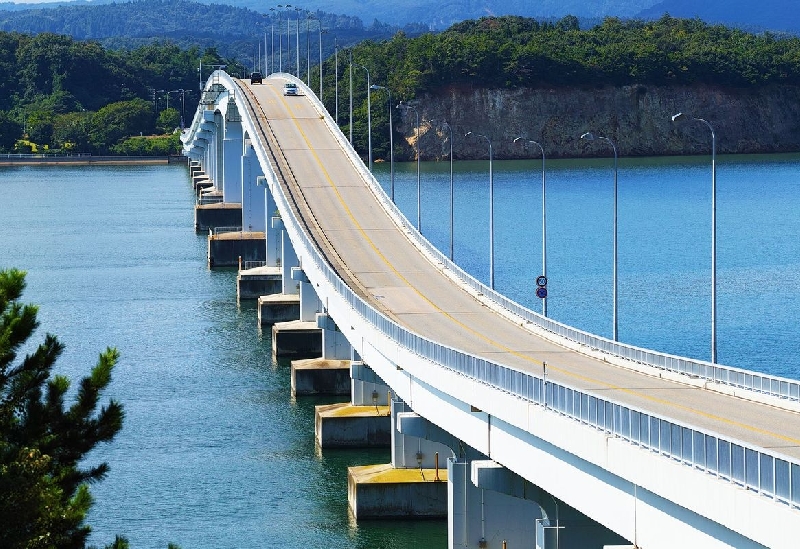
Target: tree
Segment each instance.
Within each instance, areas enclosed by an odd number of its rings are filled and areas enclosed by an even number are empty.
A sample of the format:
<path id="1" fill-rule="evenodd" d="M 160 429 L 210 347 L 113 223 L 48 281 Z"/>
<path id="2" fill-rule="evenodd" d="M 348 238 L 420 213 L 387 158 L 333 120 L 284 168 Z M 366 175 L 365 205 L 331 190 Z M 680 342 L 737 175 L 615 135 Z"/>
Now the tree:
<path id="1" fill-rule="evenodd" d="M 108 386 L 119 355 L 116 349 L 110 348 L 103 352 L 89 376 L 82 379 L 73 404 L 65 409 L 65 398 L 71 383 L 66 377 L 52 374 L 52 368 L 64 348 L 54 335 L 47 334 L 42 343 L 17 363 L 17 353 L 38 327 L 37 307 L 19 303 L 25 284 L 25 272 L 11 269 L 0 271 L 0 517 L 4 518 L 0 532 L 0 547 L 11 549 L 22 548 L 83 548 L 91 529 L 83 522 L 92 502 L 88 484 L 102 479 L 108 471 L 107 463 L 84 468 L 83 460 L 99 443 L 111 441 L 121 429 L 124 416 L 123 405 L 112 399 L 98 410 L 100 395 Z"/>
<path id="2" fill-rule="evenodd" d="M 124 137 L 140 134 L 150 135 L 154 129 L 152 104 L 142 99 L 138 98 L 128 101 L 112 103 L 100 109 L 93 117 L 92 129 L 90 135 L 92 143 L 102 151 L 106 150 Z"/>

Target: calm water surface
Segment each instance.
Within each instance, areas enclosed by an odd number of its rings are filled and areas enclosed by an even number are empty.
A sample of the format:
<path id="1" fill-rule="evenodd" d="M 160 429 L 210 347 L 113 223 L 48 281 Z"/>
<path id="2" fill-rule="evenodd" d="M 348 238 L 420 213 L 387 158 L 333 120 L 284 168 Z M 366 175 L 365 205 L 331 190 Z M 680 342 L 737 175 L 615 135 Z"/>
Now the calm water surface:
<path id="1" fill-rule="evenodd" d="M 234 271 L 210 271 L 205 267 L 206 239 L 193 231 L 192 194 L 184 166 L 154 167 L 0 168 L 0 268 L 14 266 L 28 271 L 25 301 L 40 304 L 41 331 L 55 333 L 67 345 L 58 370 L 75 378 L 88 372 L 105 346 L 117 346 L 122 354 L 110 393 L 125 403 L 127 420 L 117 440 L 91 457 L 111 463 L 111 475 L 92 489 L 97 501 L 90 517 L 94 543 L 102 546 L 120 532 L 137 548 L 164 547 L 170 541 L 187 548 L 261 547 L 269 544 L 290 548 L 446 548 L 446 527 L 443 522 L 354 524 L 347 518 L 346 466 L 389 461 L 388 451 L 314 451 L 312 399 L 291 400 L 288 364 L 272 363 L 270 333 L 259 331 L 253 305 L 236 306 Z M 794 378 L 800 377 L 800 291 L 800 178 L 800 156 L 721 157 L 718 172 L 718 361 Z M 709 357 L 710 245 L 710 171 L 708 159 L 620 160 L 619 172 L 619 339 L 639 345 L 704 359 Z M 611 334 L 612 174 L 610 160 L 547 162 L 549 316 L 606 337 Z M 541 266 L 541 174 L 539 162 L 495 162 L 496 288 L 538 311 L 541 307 L 531 288 Z M 488 162 L 456 163 L 455 259 L 480 280 L 488 281 Z M 449 248 L 449 163 L 422 163 L 422 232 L 443 251 Z M 396 195 L 401 210 L 416 221 L 416 164 L 397 164 Z M 378 177 L 388 187 L 388 165 L 375 164 Z"/>
<path id="2" fill-rule="evenodd" d="M 231 548 L 275 546 L 290 548 L 446 548 L 445 522 L 353 524 L 347 516 L 346 466 L 389 462 L 388 451 L 330 451 L 315 453 L 313 407 L 322 401 L 290 398 L 289 365 L 272 363 L 270 333 L 258 331 L 255 307 L 236 304 L 235 271 L 209 271 L 205 266 L 206 238 L 193 233 L 192 195 L 185 166 L 164 167 L 0 168 L 0 268 L 15 266 L 28 271 L 25 301 L 39 304 L 41 326 L 36 342 L 47 332 L 56 333 L 67 348 L 58 362 L 59 371 L 75 378 L 86 374 L 108 344 L 119 348 L 121 356 L 109 394 L 125 403 L 126 425 L 113 443 L 95 452 L 90 461 L 108 460 L 112 473 L 91 490 L 97 501 L 88 520 L 95 530 L 90 542 L 103 547 L 118 533 L 128 536 L 134 548 L 166 548 L 168 541 L 188 548 Z"/>

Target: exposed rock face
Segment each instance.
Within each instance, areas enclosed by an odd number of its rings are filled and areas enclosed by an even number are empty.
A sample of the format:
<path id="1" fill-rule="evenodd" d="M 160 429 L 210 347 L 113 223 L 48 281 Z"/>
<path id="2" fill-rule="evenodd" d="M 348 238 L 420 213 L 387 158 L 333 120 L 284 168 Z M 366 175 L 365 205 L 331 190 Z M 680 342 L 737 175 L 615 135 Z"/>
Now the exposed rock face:
<path id="1" fill-rule="evenodd" d="M 453 87 L 419 98 L 422 159 L 448 158 L 447 129 L 440 125 L 445 121 L 452 125 L 454 138 L 453 150 L 456 158 L 480 158 L 488 156 L 486 139 L 464 135 L 470 131 L 491 138 L 495 159 L 536 156 L 538 149 L 524 151 L 521 142 L 513 143 L 515 137 L 536 140 L 544 146 L 548 158 L 602 156 L 610 155 L 608 143 L 583 141 L 579 136 L 588 131 L 612 139 L 617 147 L 619 156 L 649 156 L 711 153 L 711 133 L 706 125 L 686 117 L 680 122 L 672 122 L 671 116 L 679 112 L 707 120 L 716 132 L 717 153 L 762 153 L 800 151 L 800 86 L 776 86 L 752 89 L 697 87 L 634 86 L 573 89 L 492 89 Z M 397 129 L 407 137 L 409 158 L 413 157 L 414 118 L 398 119 Z"/>

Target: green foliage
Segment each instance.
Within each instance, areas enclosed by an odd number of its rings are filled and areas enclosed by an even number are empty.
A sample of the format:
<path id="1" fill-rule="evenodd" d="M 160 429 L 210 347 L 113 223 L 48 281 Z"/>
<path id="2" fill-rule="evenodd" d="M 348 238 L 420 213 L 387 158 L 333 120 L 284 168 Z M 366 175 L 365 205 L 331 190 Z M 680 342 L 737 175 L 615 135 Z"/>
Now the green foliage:
<path id="1" fill-rule="evenodd" d="M 179 154 L 182 146 L 180 140 L 179 133 L 166 136 L 144 137 L 133 137 L 126 139 L 111 148 L 111 152 L 117 155 L 140 156 L 165 156 Z"/>
<path id="2" fill-rule="evenodd" d="M 221 56 L 215 49 L 209 48 L 202 52 L 197 48 L 182 50 L 174 44 L 161 42 L 148 44 L 130 51 L 110 51 L 93 42 L 79 42 L 68 37 L 46 33 L 34 36 L 0 32 L 0 66 L 3 76 L 0 80 L 0 150 L 11 151 L 16 141 L 24 137 L 42 149 L 69 150 L 75 152 L 107 153 L 122 139 L 135 135 L 152 133 L 155 129 L 154 108 L 164 109 L 169 95 L 171 106 L 180 105 L 181 89 L 190 118 L 198 97 L 198 65 L 201 59 L 206 64 L 227 64 L 234 70 L 245 71 L 242 66 Z M 167 133 L 180 125 L 180 115 L 171 108 L 159 124 Z M 211 73 L 204 70 L 205 78 Z"/>
<path id="3" fill-rule="evenodd" d="M 99 443 L 112 440 L 121 428 L 124 415 L 122 405 L 113 399 L 98 410 L 100 396 L 110 383 L 113 369 L 119 356 L 115 349 L 109 348 L 101 354 L 98 363 L 80 382 L 74 404 L 65 408 L 65 399 L 71 383 L 64 376 L 52 375 L 52 368 L 64 348 L 55 336 L 48 334 L 32 352 L 16 363 L 17 354 L 38 327 L 37 307 L 19 303 L 25 285 L 23 272 L 12 270 L 0 270 L 0 517 L 15 517 L 0 528 L 0 546 L 7 549 L 26 548 L 82 548 L 90 531 L 84 520 L 92 502 L 87 484 L 101 480 L 109 470 L 106 462 L 86 469 L 83 460 Z"/>
<path id="4" fill-rule="evenodd" d="M 7 152 L 12 150 L 18 136 L 22 134 L 23 129 L 22 125 L 18 123 L 6 112 L 0 111 L 0 152 Z"/>
<path id="5" fill-rule="evenodd" d="M 159 113 L 156 125 L 159 131 L 165 134 L 170 133 L 180 126 L 181 113 L 178 109 L 171 107 L 164 110 Z"/>
<path id="6" fill-rule="evenodd" d="M 150 103 L 142 99 L 137 98 L 129 101 L 122 101 L 109 104 L 99 110 L 93 117 L 90 138 L 93 143 L 102 148 L 109 147 L 120 140 L 126 137 L 139 134 L 150 134 L 154 130 L 153 109 Z"/>

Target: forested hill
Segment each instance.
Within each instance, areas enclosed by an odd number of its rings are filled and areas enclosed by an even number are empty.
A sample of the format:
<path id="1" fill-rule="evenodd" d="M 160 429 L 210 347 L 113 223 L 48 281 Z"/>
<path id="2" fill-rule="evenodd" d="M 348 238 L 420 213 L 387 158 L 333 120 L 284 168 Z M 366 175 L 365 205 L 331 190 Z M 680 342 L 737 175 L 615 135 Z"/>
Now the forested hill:
<path id="1" fill-rule="evenodd" d="M 174 43 L 186 47 L 197 45 L 217 48 L 222 55 L 241 58 L 253 56 L 253 51 L 266 33 L 271 33 L 273 24 L 276 32 L 286 32 L 286 11 L 281 18 L 275 11 L 268 14 L 222 4 L 207 4 L 186 0 L 134 0 L 136 1 L 105 4 L 48 7 L 11 11 L 0 11 L 0 30 L 34 34 L 46 32 L 67 35 L 79 40 L 95 40 L 108 47 L 135 47 L 152 41 L 168 39 Z M 396 26 L 376 24 L 366 27 L 358 17 L 316 12 L 311 16 L 321 21 L 322 28 L 335 35 L 340 46 L 368 39 L 387 38 L 402 28 Z M 403 32 L 417 35 L 425 29 L 418 25 L 403 27 Z M 295 20 L 299 15 L 292 10 L 292 32 L 295 33 Z M 305 32 L 305 14 L 301 14 L 301 33 Z M 311 22 L 310 27 L 314 33 L 319 28 L 317 22 Z M 333 50 L 333 37 L 328 45 Z"/>
<path id="2" fill-rule="evenodd" d="M 700 3 L 696 0 L 662 0 L 662 1 L 638 13 L 637 17 L 648 19 L 660 16 L 668 12 L 672 17 L 691 18 L 699 18 L 706 22 L 724 24 L 757 31 L 769 30 L 776 32 L 789 32 L 800 35 L 800 13 L 796 0 L 761 0 L 757 4 L 750 0 L 704 0 Z"/>

